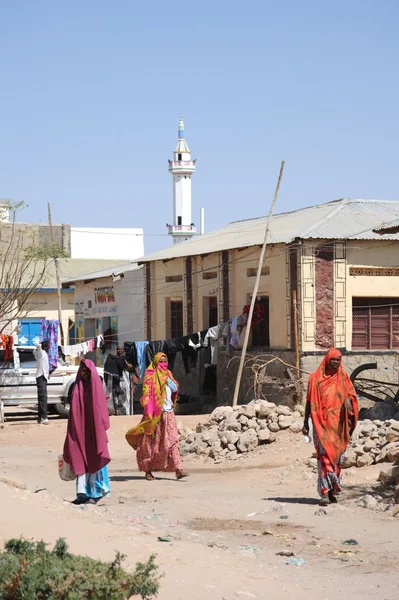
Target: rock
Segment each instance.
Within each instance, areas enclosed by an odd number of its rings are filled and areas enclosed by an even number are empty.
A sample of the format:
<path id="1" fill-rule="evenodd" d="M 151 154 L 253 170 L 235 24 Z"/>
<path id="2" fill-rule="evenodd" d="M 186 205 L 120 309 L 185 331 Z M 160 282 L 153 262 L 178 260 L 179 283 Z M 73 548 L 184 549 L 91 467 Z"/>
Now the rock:
<path id="1" fill-rule="evenodd" d="M 297 404 L 299 405 L 295 405 L 294 410 L 295 411 L 299 413 L 301 417 L 304 417 L 305 413 L 305 407 L 303 405 Z"/>
<path id="2" fill-rule="evenodd" d="M 365 452 L 363 448 L 363 445 L 357 444 L 353 446 L 353 450 L 354 450 L 357 456 L 361 456 L 365 454 Z"/>
<path id="3" fill-rule="evenodd" d="M 194 453 L 198 455 L 204 454 L 208 447 L 206 443 L 199 439 L 197 439 L 192 445 L 191 443 L 190 452 Z"/>
<path id="4" fill-rule="evenodd" d="M 247 416 L 243 415 L 242 415 L 238 417 L 238 423 L 243 427 L 241 428 L 246 429 L 248 428 L 249 420 Z"/>
<path id="5" fill-rule="evenodd" d="M 210 445 L 219 438 L 219 434 L 217 429 L 212 427 L 203 433 L 201 437 L 202 441 Z"/>
<path id="6" fill-rule="evenodd" d="M 378 503 L 378 501 L 371 495 L 367 495 L 363 497 L 362 501 L 361 501 L 364 508 L 370 509 L 374 509 L 377 507 Z"/>
<path id="7" fill-rule="evenodd" d="M 390 465 L 385 467 L 380 471 L 380 473 L 378 479 L 380 482 L 389 484 L 394 482 L 396 478 L 397 475 L 399 475 L 399 465 Z"/>
<path id="8" fill-rule="evenodd" d="M 230 430 L 227 430 L 224 435 L 226 439 L 226 445 L 229 444 L 233 444 L 234 446 L 237 442 L 240 436 L 238 432 Z"/>
<path id="9" fill-rule="evenodd" d="M 399 459 L 399 443 L 395 442 L 387 444 L 388 445 L 384 447 L 384 449 L 387 453 L 387 460 L 390 462 L 394 462 Z"/>
<path id="10" fill-rule="evenodd" d="M 241 431 L 241 426 L 236 417 L 236 415 L 232 414 L 230 414 L 225 421 L 226 426 L 226 430 L 234 431 L 239 432 Z M 242 415 L 241 419 L 246 417 L 244 417 Z"/>
<path id="11" fill-rule="evenodd" d="M 262 419 L 258 419 L 257 422 L 259 426 L 260 429 L 266 429 L 268 428 L 268 424 L 267 424 L 266 420 Z"/>
<path id="12" fill-rule="evenodd" d="M 187 444 L 191 444 L 195 442 L 196 438 L 195 434 L 196 433 L 192 432 L 186 437 L 185 441 Z"/>
<path id="13" fill-rule="evenodd" d="M 357 457 L 356 453 L 353 448 L 349 448 L 346 452 L 344 456 L 343 463 L 343 468 L 349 468 L 355 466 L 356 466 L 357 461 Z"/>
<path id="14" fill-rule="evenodd" d="M 313 468 L 317 468 L 318 464 L 317 458 L 312 458 L 308 460 L 308 465 Z"/>
<path id="15" fill-rule="evenodd" d="M 279 416 L 281 415 L 284 416 L 290 416 L 292 415 L 292 411 L 291 410 L 288 406 L 280 405 L 279 407 L 278 405 L 276 411 Z"/>
<path id="16" fill-rule="evenodd" d="M 269 442 L 271 434 L 271 433 L 269 429 L 261 429 L 258 433 L 258 437 L 259 441 L 261 444 L 264 443 Z"/>
<path id="17" fill-rule="evenodd" d="M 321 508 L 317 510 L 316 510 L 314 514 L 317 516 L 323 516 L 328 515 L 328 514 L 327 510 L 326 510 L 322 508 Z"/>
<path id="18" fill-rule="evenodd" d="M 387 451 L 384 449 L 382 449 L 380 453 L 376 456 L 375 457 L 375 463 L 378 464 L 386 461 L 387 459 Z"/>
<path id="19" fill-rule="evenodd" d="M 219 458 L 220 455 L 222 451 L 222 448 L 220 440 L 216 440 L 218 441 L 213 442 L 211 448 L 209 456 L 212 458 L 216 459 Z"/>
<path id="20" fill-rule="evenodd" d="M 399 442 L 399 422 L 393 421 L 392 420 L 389 427 L 386 432 L 386 440 L 389 442 Z"/>
<path id="21" fill-rule="evenodd" d="M 372 423 L 368 424 L 369 423 L 362 423 L 360 429 L 360 436 L 365 437 L 366 437 L 377 431 L 377 427 Z"/>
<path id="22" fill-rule="evenodd" d="M 290 427 L 290 431 L 293 433 L 299 433 L 302 431 L 303 425 L 303 421 L 301 420 L 297 420 L 293 422 L 293 423 Z"/>
<path id="23" fill-rule="evenodd" d="M 184 441 L 180 443 L 180 452 L 181 456 L 186 456 L 190 451 L 190 445 L 187 445 Z"/>
<path id="24" fill-rule="evenodd" d="M 230 452 L 236 452 L 236 448 L 234 444 L 230 444 L 230 442 L 227 446 L 227 448 L 229 451 Z"/>
<path id="25" fill-rule="evenodd" d="M 267 401 L 261 400 L 257 402 L 258 407 L 257 412 L 258 418 L 261 419 L 267 418 L 270 414 L 276 410 L 276 405 L 273 403 Z"/>
<path id="26" fill-rule="evenodd" d="M 363 446 L 364 453 L 365 452 L 369 452 L 373 449 L 376 448 L 377 445 L 375 441 L 371 439 L 368 439 Z"/>
<path id="27" fill-rule="evenodd" d="M 233 408 L 229 406 L 225 406 L 227 407 L 218 407 L 211 413 L 210 418 L 211 421 L 219 423 L 220 422 L 227 418 L 227 417 L 233 413 Z"/>
<path id="28" fill-rule="evenodd" d="M 229 454 L 227 456 L 228 459 L 231 460 L 235 460 L 239 458 L 240 456 L 235 448 L 234 451 L 229 452 Z"/>
<path id="29" fill-rule="evenodd" d="M 243 433 L 242 433 L 237 443 L 237 447 L 242 453 L 250 451 L 254 449 L 258 446 L 258 437 L 256 433 L 253 429 L 249 429 Z"/>
<path id="30" fill-rule="evenodd" d="M 248 428 L 251 428 L 257 430 L 261 428 L 258 425 L 256 418 L 253 418 L 248 421 Z"/>
<path id="31" fill-rule="evenodd" d="M 277 436 L 276 433 L 271 433 L 269 439 L 269 443 L 275 442 L 277 440 Z"/>
<path id="32" fill-rule="evenodd" d="M 195 429 L 195 432 L 198 433 L 202 433 L 204 432 L 206 428 L 205 427 L 202 423 L 198 423 Z"/>
<path id="33" fill-rule="evenodd" d="M 268 428 L 271 432 L 276 433 L 280 430 L 279 424 L 276 422 L 272 422 L 268 424 Z"/>
<path id="34" fill-rule="evenodd" d="M 282 429 L 286 429 L 288 428 L 293 424 L 294 420 L 292 416 L 291 415 L 287 416 L 281 415 L 278 419 L 278 424 L 281 430 Z"/>
<path id="35" fill-rule="evenodd" d="M 273 422 L 277 422 L 278 420 L 278 416 L 276 412 L 273 412 L 267 417 L 267 421 L 268 423 Z"/>
<path id="36" fill-rule="evenodd" d="M 374 463 L 374 459 L 372 455 L 368 454 L 363 454 L 365 455 L 359 456 L 357 457 L 357 461 L 356 463 L 358 467 L 364 467 L 372 465 Z"/>
<path id="37" fill-rule="evenodd" d="M 238 413 L 239 416 L 243 415 L 249 419 L 257 417 L 256 416 L 256 411 L 255 404 L 250 404 L 246 405 L 240 406 Z"/>

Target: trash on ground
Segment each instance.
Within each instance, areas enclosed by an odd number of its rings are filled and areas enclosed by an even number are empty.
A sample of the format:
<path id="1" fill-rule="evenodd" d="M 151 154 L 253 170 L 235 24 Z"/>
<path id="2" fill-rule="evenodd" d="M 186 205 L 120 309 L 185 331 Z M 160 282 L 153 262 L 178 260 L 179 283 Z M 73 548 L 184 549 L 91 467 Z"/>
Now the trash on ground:
<path id="1" fill-rule="evenodd" d="M 345 545 L 349 545 L 354 546 L 359 544 L 357 540 L 353 539 L 348 539 L 341 542 L 341 544 Z"/>
<path id="2" fill-rule="evenodd" d="M 277 556 L 291 557 L 295 556 L 295 553 L 291 551 L 281 551 L 276 553 Z"/>
<path id="3" fill-rule="evenodd" d="M 286 520 L 290 517 L 287 515 L 281 515 L 279 518 L 283 520 Z"/>
<path id="4" fill-rule="evenodd" d="M 327 510 L 326 510 L 322 508 L 321 508 L 317 510 L 316 510 L 314 514 L 317 516 L 323 516 L 328 514 Z"/>
<path id="5" fill-rule="evenodd" d="M 164 542 L 168 543 L 172 542 L 172 538 L 168 537 L 164 537 L 160 536 L 157 538 L 159 542 Z"/>
<path id="6" fill-rule="evenodd" d="M 287 559 L 287 560 L 285 564 L 295 566 L 300 567 L 306 564 L 306 560 L 301 557 L 295 556 L 292 557 Z"/>

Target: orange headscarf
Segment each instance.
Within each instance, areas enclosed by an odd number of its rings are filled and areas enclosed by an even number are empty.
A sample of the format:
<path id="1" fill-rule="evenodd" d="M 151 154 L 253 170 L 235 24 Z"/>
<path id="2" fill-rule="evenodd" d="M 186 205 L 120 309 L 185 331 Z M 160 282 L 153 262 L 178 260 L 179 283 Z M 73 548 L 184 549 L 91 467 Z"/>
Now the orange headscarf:
<path id="1" fill-rule="evenodd" d="M 352 383 L 341 362 L 338 370 L 334 373 L 329 370 L 330 359 L 338 358 L 343 359 L 340 351 L 333 348 L 328 351 L 316 372 L 311 374 L 309 380 L 307 398 L 310 403 L 312 421 L 320 442 L 332 464 L 336 465 L 350 440 L 351 431 L 355 427 L 358 417 L 358 399 Z M 354 414 L 350 416 L 344 406 L 346 397 L 351 399 Z"/>
<path id="2" fill-rule="evenodd" d="M 143 417 L 139 425 L 130 429 L 125 436 L 128 443 L 136 450 L 138 443 L 138 436 L 145 434 L 149 435 L 153 434 L 161 418 L 163 408 L 166 396 L 166 386 L 169 378 L 178 386 L 177 382 L 174 378 L 171 372 L 167 367 L 168 359 L 164 353 L 160 352 L 155 355 L 152 362 L 145 372 L 143 387 L 143 394 L 141 399 L 141 403 L 144 409 Z M 177 401 L 177 393 L 173 393 L 172 396 L 175 405 Z"/>

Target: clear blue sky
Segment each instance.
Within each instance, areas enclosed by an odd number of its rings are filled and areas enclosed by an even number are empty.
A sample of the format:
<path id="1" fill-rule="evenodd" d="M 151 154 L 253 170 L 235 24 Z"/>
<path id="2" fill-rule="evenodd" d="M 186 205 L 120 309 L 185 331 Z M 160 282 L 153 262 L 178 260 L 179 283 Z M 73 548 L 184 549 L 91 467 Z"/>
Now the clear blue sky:
<path id="1" fill-rule="evenodd" d="M 276 211 L 280 212 L 344 197 L 398 199 L 399 89 L 399 2 L 395 0 L 310 0 L 254 1 L 140 2 L 133 0 L 0 0 L 0 197 L 28 203 L 25 220 L 47 220 L 47 201 L 52 202 L 53 220 L 83 226 L 121 226 L 144 227 L 146 252 L 170 245 L 164 225 L 172 220 L 172 178 L 166 167 L 176 142 L 179 113 L 183 111 L 187 140 L 198 165 L 193 180 L 193 220 L 199 225 L 199 208 L 205 206 L 207 231 L 231 221 L 267 214 L 282 158 L 286 160 L 286 170 Z"/>

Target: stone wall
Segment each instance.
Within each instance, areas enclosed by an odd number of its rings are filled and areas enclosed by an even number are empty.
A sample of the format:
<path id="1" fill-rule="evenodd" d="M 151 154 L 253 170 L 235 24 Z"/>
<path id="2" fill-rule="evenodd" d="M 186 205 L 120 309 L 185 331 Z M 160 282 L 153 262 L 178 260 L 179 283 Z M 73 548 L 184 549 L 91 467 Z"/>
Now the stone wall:
<path id="1" fill-rule="evenodd" d="M 350 375 L 354 369 L 363 364 L 372 363 L 376 362 L 378 369 L 366 371 L 362 372 L 362 377 L 399 384 L 399 353 L 390 351 L 372 352 L 347 352 L 343 351 L 343 365 Z M 306 392 L 308 377 L 308 373 L 313 372 L 317 369 L 326 352 L 319 353 L 314 353 L 304 354 L 301 358 L 301 369 L 307 373 L 304 373 L 304 389 Z"/>

